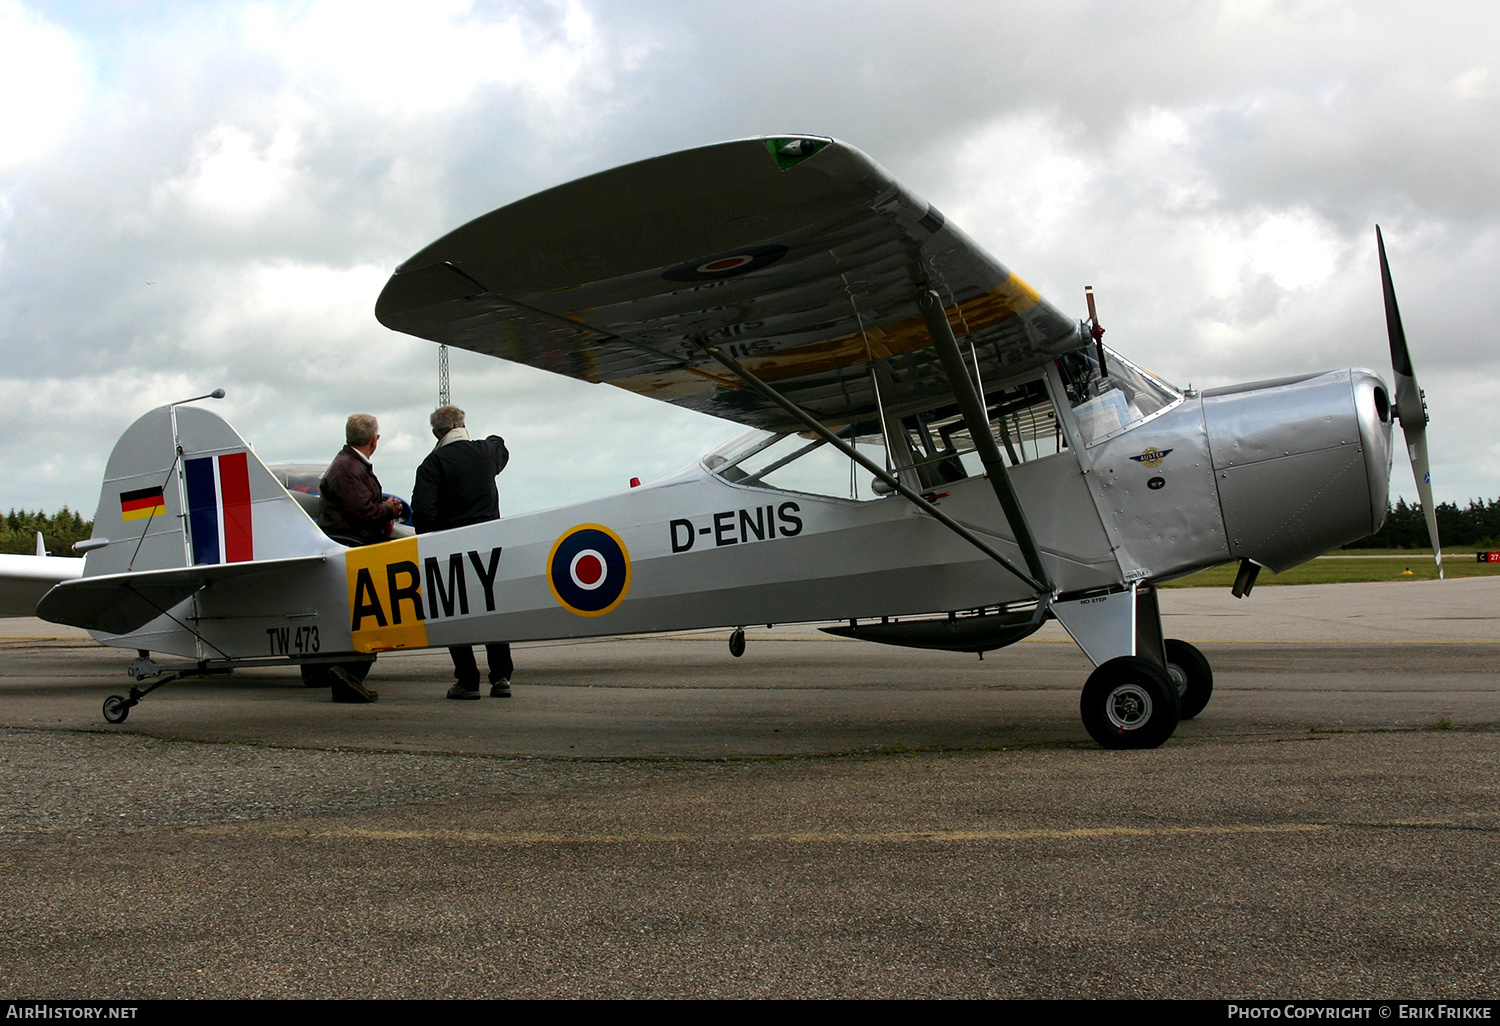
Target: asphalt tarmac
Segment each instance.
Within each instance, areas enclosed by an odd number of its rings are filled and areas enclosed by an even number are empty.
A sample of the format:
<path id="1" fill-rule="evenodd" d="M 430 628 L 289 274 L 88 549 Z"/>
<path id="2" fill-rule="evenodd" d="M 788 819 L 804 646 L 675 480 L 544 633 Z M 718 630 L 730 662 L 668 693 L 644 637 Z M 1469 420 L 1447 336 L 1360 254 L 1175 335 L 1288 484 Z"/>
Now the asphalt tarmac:
<path id="1" fill-rule="evenodd" d="M 1103 752 L 1078 723 L 1078 693 L 1090 665 L 1056 627 L 984 660 L 845 642 L 806 628 L 753 629 L 744 659 L 730 658 L 725 633 L 518 647 L 514 699 L 446 702 L 446 654 L 383 655 L 369 681 L 382 696 L 375 706 L 339 706 L 283 668 L 165 686 L 112 727 L 99 714 L 104 696 L 126 691 L 125 653 L 40 621 L 0 620 L 0 998 L 314 997 L 835 997 L 1494 998 L 1500 994 L 1500 832 L 1500 579 L 1258 589 L 1248 601 L 1201 589 L 1163 592 L 1166 633 L 1199 643 L 1216 670 L 1214 701 L 1155 752 Z"/>

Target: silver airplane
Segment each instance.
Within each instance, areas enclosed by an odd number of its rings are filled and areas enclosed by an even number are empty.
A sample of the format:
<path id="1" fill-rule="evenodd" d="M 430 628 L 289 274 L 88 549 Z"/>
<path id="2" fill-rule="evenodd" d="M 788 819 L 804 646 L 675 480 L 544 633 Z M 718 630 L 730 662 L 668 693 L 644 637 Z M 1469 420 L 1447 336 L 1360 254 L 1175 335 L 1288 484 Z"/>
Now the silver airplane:
<path id="1" fill-rule="evenodd" d="M 834 621 L 828 632 L 872 642 L 978 654 L 1019 641 L 1055 617 L 1096 666 L 1081 690 L 1082 723 L 1105 748 L 1156 748 L 1210 701 L 1213 671 L 1193 645 L 1163 637 L 1156 586 L 1205 568 L 1238 560 L 1237 595 L 1248 595 L 1262 566 L 1278 572 L 1379 529 L 1387 507 L 1393 419 L 1401 419 L 1429 518 L 1424 402 L 1413 375 L 1380 246 L 1397 394 L 1374 372 L 1352 368 L 1196 392 L 1180 390 L 1102 345 L 1097 319 L 1071 320 L 856 148 L 819 136 L 740 140 L 657 157 L 562 185 L 491 212 L 439 239 L 397 268 L 375 305 L 382 324 L 427 339 L 664 400 L 744 424 L 746 433 L 670 477 L 578 505 L 359 548 L 330 541 L 228 424 L 202 407 L 177 403 L 148 412 L 124 433 L 110 458 L 82 578 L 57 585 L 39 604 L 39 616 L 89 629 L 101 643 L 142 650 L 130 674 L 152 685 L 108 698 L 103 715 L 112 723 L 165 681 L 250 665 L 300 664 L 310 684 L 335 664 L 364 675 L 380 651 L 723 627 L 740 655 L 744 625 Z M 190 659 L 173 667 L 150 658 L 152 651 Z"/>

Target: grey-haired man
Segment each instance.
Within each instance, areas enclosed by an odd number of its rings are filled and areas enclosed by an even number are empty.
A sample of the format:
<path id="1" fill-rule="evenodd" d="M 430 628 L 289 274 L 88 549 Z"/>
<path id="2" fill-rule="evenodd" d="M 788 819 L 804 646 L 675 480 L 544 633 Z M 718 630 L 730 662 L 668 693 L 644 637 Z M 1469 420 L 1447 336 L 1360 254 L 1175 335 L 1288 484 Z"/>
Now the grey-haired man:
<path id="1" fill-rule="evenodd" d="M 499 519 L 499 497 L 495 478 L 508 464 L 509 454 L 502 437 L 492 435 L 480 441 L 469 438 L 463 410 L 449 404 L 434 411 L 429 420 L 437 445 L 417 470 L 412 499 L 413 521 L 418 535 Z M 479 673 L 472 646 L 450 646 L 456 681 L 446 694 L 449 699 L 479 699 Z M 513 665 L 509 643 L 486 644 L 491 697 L 509 697 Z"/>

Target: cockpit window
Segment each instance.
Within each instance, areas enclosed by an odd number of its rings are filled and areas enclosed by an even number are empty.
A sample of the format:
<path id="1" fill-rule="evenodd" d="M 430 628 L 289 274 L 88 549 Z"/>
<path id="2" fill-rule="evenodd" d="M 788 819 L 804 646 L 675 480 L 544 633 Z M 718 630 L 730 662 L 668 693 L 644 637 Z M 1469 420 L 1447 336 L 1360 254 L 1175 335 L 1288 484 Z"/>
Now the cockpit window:
<path id="1" fill-rule="evenodd" d="M 704 465 L 715 474 L 732 483 L 850 499 L 866 500 L 881 497 L 872 487 L 871 474 L 817 436 L 809 433 L 777 433 L 754 429 L 733 439 L 703 459 Z M 858 434 L 851 439 L 855 449 L 881 467 L 886 464 L 884 444 L 879 434 Z"/>
<path id="2" fill-rule="evenodd" d="M 1014 466 L 1055 455 L 1066 449 L 1066 442 L 1057 421 L 1056 411 L 1044 382 L 1038 378 L 994 389 L 984 396 L 990 431 L 1005 463 Z M 939 463 L 942 468 L 942 477 L 931 484 L 984 473 L 972 436 L 956 405 L 907 418 L 905 422 L 914 453 L 926 453 L 925 464 Z"/>
<path id="3" fill-rule="evenodd" d="M 749 430 L 705 458 L 704 465 L 724 480 L 734 483 L 864 500 L 889 495 L 892 489 L 816 435 Z M 972 437 L 956 403 L 888 420 L 889 440 L 871 423 L 847 427 L 838 433 L 875 464 L 885 468 L 911 489 L 922 493 L 985 472 Z M 990 431 L 1006 465 L 1015 466 L 1060 454 L 1068 447 L 1050 394 L 1042 377 L 995 387 L 984 395 Z"/>
<path id="4" fill-rule="evenodd" d="M 1111 350 L 1105 349 L 1105 364 L 1102 374 L 1096 347 L 1088 347 L 1059 357 L 1058 366 L 1084 445 L 1092 445 L 1110 437 L 1178 401 L 1182 397 L 1175 389 L 1150 373 L 1132 364 Z"/>

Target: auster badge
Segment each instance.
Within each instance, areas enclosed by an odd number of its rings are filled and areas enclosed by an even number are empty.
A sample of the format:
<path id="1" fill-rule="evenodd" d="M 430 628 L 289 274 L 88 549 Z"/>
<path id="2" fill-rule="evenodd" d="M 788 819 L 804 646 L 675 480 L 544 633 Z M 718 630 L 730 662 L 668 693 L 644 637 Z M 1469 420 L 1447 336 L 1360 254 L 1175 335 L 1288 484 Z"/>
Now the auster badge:
<path id="1" fill-rule="evenodd" d="M 1149 447 L 1140 454 L 1129 457 L 1146 467 L 1154 469 L 1160 465 L 1173 449 L 1160 450 L 1154 447 Z"/>

